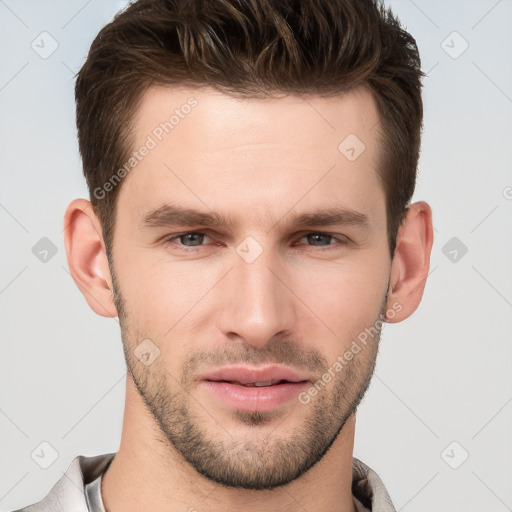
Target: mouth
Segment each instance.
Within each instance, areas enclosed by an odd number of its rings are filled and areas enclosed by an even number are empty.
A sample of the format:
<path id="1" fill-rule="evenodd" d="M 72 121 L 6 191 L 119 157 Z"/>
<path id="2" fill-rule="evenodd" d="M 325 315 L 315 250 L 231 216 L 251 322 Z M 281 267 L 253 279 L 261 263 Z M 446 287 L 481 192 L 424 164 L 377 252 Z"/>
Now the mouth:
<path id="1" fill-rule="evenodd" d="M 310 384 L 310 379 L 286 367 L 274 366 L 252 368 L 239 366 L 220 369 L 202 376 L 200 382 L 209 394 L 216 402 L 233 409 L 251 412 L 271 411 L 291 401 Z"/>
<path id="2" fill-rule="evenodd" d="M 275 365 L 268 365 L 259 367 L 237 366 L 226 367 L 215 370 L 204 375 L 201 378 L 208 381 L 220 381 L 245 385 L 267 386 L 274 385 L 282 381 L 295 383 L 300 382 L 307 381 L 308 377 L 301 374 L 287 367 Z"/>
<path id="3" fill-rule="evenodd" d="M 230 384 L 243 386 L 248 387 L 266 387 L 273 386 L 278 384 L 282 384 L 286 383 L 291 382 L 283 379 L 271 379 L 271 380 L 260 382 L 252 382 L 244 383 L 236 381 L 211 381 L 210 379 L 210 382 L 226 382 Z"/>

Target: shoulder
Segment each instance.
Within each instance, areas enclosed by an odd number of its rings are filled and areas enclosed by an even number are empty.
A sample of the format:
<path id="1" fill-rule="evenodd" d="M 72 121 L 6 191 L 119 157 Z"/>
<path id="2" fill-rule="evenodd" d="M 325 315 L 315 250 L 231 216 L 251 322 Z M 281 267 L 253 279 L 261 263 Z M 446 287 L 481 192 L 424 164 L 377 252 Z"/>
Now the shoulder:
<path id="1" fill-rule="evenodd" d="M 380 512 L 397 512 L 383 482 L 377 473 L 357 458 L 353 458 L 352 469 L 353 476 L 352 485 L 352 493 L 361 503 L 371 511 Z"/>
<path id="2" fill-rule="evenodd" d="M 44 498 L 38 502 L 12 512 L 88 512 L 84 491 L 84 486 L 102 473 L 114 458 L 116 452 L 106 454 L 91 456 L 79 455 L 75 457 L 66 471 L 63 475 L 55 484 Z"/>

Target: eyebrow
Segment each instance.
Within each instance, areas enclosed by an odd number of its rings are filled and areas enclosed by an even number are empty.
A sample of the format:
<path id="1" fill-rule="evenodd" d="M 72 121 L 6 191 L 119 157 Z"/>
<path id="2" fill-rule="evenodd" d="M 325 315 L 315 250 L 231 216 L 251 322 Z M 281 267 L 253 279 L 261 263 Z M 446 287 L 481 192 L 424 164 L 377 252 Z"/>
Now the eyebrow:
<path id="1" fill-rule="evenodd" d="M 139 226 L 142 228 L 149 227 L 153 228 L 179 226 L 201 226 L 210 227 L 214 226 L 223 227 L 232 226 L 237 224 L 237 219 L 230 215 L 226 216 L 215 212 L 205 212 L 190 208 L 180 207 L 166 204 L 151 212 L 143 216 Z M 357 226 L 368 227 L 370 223 L 367 215 L 350 209 L 338 208 L 327 208 L 298 214 L 291 218 L 291 226 Z"/>

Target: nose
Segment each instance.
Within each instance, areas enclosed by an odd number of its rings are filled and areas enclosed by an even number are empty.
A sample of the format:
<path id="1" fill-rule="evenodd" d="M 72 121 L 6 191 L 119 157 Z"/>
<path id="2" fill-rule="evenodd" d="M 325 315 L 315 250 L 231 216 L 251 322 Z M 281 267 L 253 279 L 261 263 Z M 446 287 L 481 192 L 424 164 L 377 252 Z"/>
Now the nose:
<path id="1" fill-rule="evenodd" d="M 224 336 L 233 339 L 238 337 L 256 348 L 262 348 L 276 335 L 289 336 L 297 324 L 297 305 L 292 291 L 288 288 L 287 275 L 280 261 L 266 250 L 259 256 L 257 260 L 250 263 L 235 254 L 233 259 L 234 265 L 218 290 L 218 325 Z"/>

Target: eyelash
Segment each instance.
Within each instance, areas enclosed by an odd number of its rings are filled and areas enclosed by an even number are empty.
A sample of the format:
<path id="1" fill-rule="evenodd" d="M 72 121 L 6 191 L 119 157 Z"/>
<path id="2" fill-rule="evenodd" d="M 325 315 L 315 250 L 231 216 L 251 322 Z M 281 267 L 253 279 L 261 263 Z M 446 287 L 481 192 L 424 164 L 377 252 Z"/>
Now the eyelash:
<path id="1" fill-rule="evenodd" d="M 199 231 L 190 231 L 170 236 L 164 239 L 164 243 L 166 247 L 171 245 L 175 245 L 178 250 L 189 253 L 194 253 L 201 249 L 205 245 L 193 246 L 187 246 L 180 244 L 174 244 L 173 242 L 178 239 L 187 235 L 193 234 L 196 235 L 204 235 L 208 237 L 208 233 Z M 340 245 L 345 245 L 349 242 L 345 239 L 339 238 L 335 236 L 328 233 L 320 232 L 309 232 L 300 237 L 301 239 L 306 237 L 310 235 L 320 235 L 324 236 L 329 237 L 340 242 L 337 244 L 329 244 L 325 247 L 312 245 L 309 247 L 317 248 L 317 250 L 321 252 L 330 250 Z M 182 247 L 188 247 L 185 249 Z"/>

